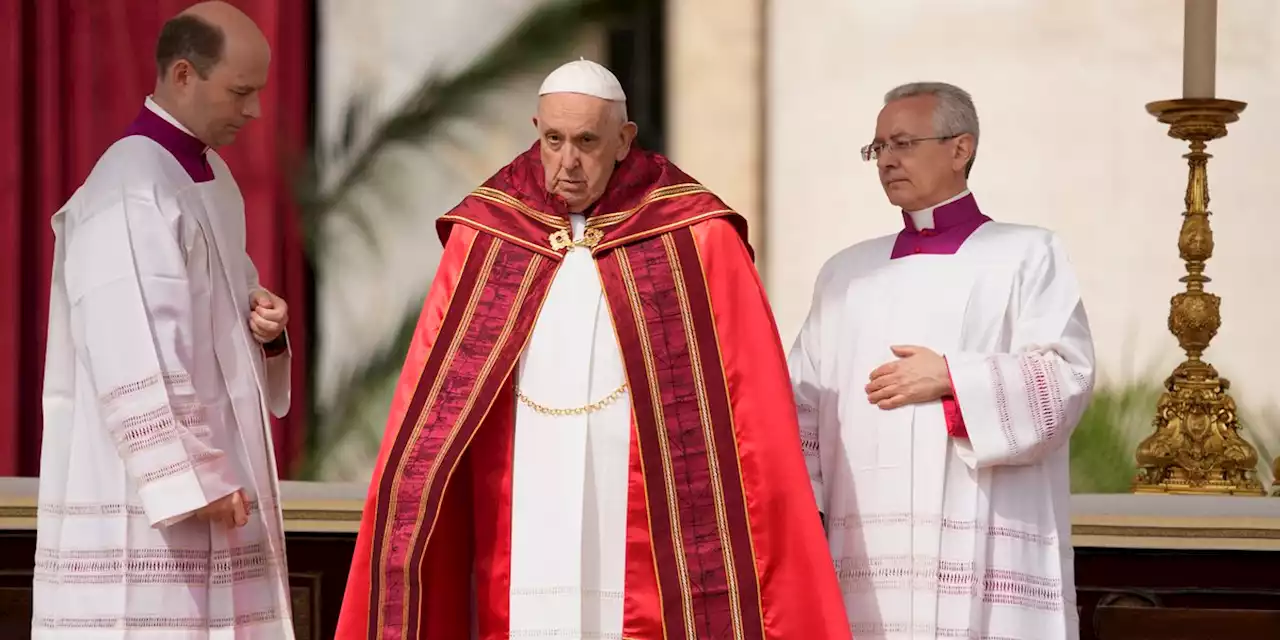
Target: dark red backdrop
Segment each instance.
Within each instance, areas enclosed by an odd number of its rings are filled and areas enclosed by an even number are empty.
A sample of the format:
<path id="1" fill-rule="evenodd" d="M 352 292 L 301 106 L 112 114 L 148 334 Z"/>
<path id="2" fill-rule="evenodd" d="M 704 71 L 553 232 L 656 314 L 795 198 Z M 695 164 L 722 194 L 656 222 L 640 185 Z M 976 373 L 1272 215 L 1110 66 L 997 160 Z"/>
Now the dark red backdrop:
<path id="1" fill-rule="evenodd" d="M 41 425 L 41 398 L 52 242 L 49 217 L 71 194 L 89 172 L 98 156 L 122 133 L 154 86 L 153 44 L 163 21 L 194 2 L 190 0 L 0 0 L 0 475 L 37 475 Z M 245 196 L 249 251 L 260 271 L 262 283 L 290 302 L 293 361 L 293 401 L 290 415 L 273 426 L 282 475 L 301 450 L 306 414 L 307 278 L 301 236 L 288 182 L 308 132 L 312 3 L 308 0 L 242 0 L 234 3 L 256 20 L 274 47 L 271 83 L 263 96 L 263 120 L 248 127 L 233 146 L 220 151 L 231 167 Z"/>

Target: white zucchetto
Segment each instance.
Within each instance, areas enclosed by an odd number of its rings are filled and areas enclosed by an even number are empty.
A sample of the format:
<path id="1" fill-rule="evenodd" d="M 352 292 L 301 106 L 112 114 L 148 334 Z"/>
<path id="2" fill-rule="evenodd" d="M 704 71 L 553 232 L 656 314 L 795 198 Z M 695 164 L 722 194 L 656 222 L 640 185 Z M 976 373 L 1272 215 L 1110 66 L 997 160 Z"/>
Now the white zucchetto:
<path id="1" fill-rule="evenodd" d="M 613 73 L 600 64 L 583 59 L 579 59 L 561 66 L 546 77 L 539 91 L 539 96 L 557 93 L 577 93 L 617 102 L 626 102 L 626 96 L 619 81 Z"/>

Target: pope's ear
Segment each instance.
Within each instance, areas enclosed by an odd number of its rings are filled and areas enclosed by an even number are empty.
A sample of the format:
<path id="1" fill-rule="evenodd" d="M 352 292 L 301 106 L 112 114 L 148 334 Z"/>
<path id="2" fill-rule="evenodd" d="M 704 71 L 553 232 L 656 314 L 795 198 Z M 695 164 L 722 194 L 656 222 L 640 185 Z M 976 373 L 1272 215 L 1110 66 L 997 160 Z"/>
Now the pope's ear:
<path id="1" fill-rule="evenodd" d="M 633 122 L 629 121 L 623 125 L 621 129 L 622 143 L 617 154 L 616 161 L 621 162 L 626 158 L 638 133 L 638 126 Z"/>
<path id="2" fill-rule="evenodd" d="M 538 119 L 535 115 L 531 120 L 536 131 L 539 127 L 539 123 Z"/>

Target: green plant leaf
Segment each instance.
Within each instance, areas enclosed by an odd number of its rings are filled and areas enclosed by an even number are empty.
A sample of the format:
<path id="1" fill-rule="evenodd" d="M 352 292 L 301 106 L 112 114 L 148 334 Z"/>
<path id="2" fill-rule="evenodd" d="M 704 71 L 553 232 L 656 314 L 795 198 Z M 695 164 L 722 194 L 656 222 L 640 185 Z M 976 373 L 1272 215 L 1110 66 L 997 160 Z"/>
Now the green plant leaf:
<path id="1" fill-rule="evenodd" d="M 1157 382 L 1140 383 L 1119 386 L 1099 386 L 1095 390 L 1092 402 L 1084 414 L 1072 435 L 1070 446 L 1071 493 L 1128 493 L 1136 472 L 1135 446 L 1138 440 L 1150 432 L 1156 404 L 1162 389 Z"/>
<path id="2" fill-rule="evenodd" d="M 406 354 L 416 328 L 421 304 L 411 305 L 402 317 L 394 339 L 388 345 L 360 363 L 359 367 L 349 375 L 334 397 L 327 402 L 313 401 L 309 432 L 298 476 L 304 479 L 318 478 L 323 461 L 332 457 L 334 449 L 343 445 L 352 430 L 373 430 L 380 438 L 390 400 L 382 391 L 389 385 L 393 385 L 398 378 Z M 369 418 L 370 411 L 380 414 L 379 421 Z"/>

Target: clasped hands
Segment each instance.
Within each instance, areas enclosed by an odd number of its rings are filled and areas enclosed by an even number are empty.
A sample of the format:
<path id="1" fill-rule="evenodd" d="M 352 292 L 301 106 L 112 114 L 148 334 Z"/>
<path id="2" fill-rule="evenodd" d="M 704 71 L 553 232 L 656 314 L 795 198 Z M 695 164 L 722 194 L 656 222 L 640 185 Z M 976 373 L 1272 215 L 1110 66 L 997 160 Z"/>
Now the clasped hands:
<path id="1" fill-rule="evenodd" d="M 950 375 L 944 358 L 932 350 L 918 346 L 891 346 L 891 351 L 899 359 L 881 365 L 871 372 L 869 382 L 865 388 L 869 402 L 884 410 L 937 400 L 951 393 Z"/>
<path id="2" fill-rule="evenodd" d="M 262 344 L 267 344 L 277 339 L 285 330 L 288 319 L 288 305 L 283 299 L 267 290 L 260 288 L 252 292 L 250 298 L 250 310 L 249 327 L 255 339 Z"/>

